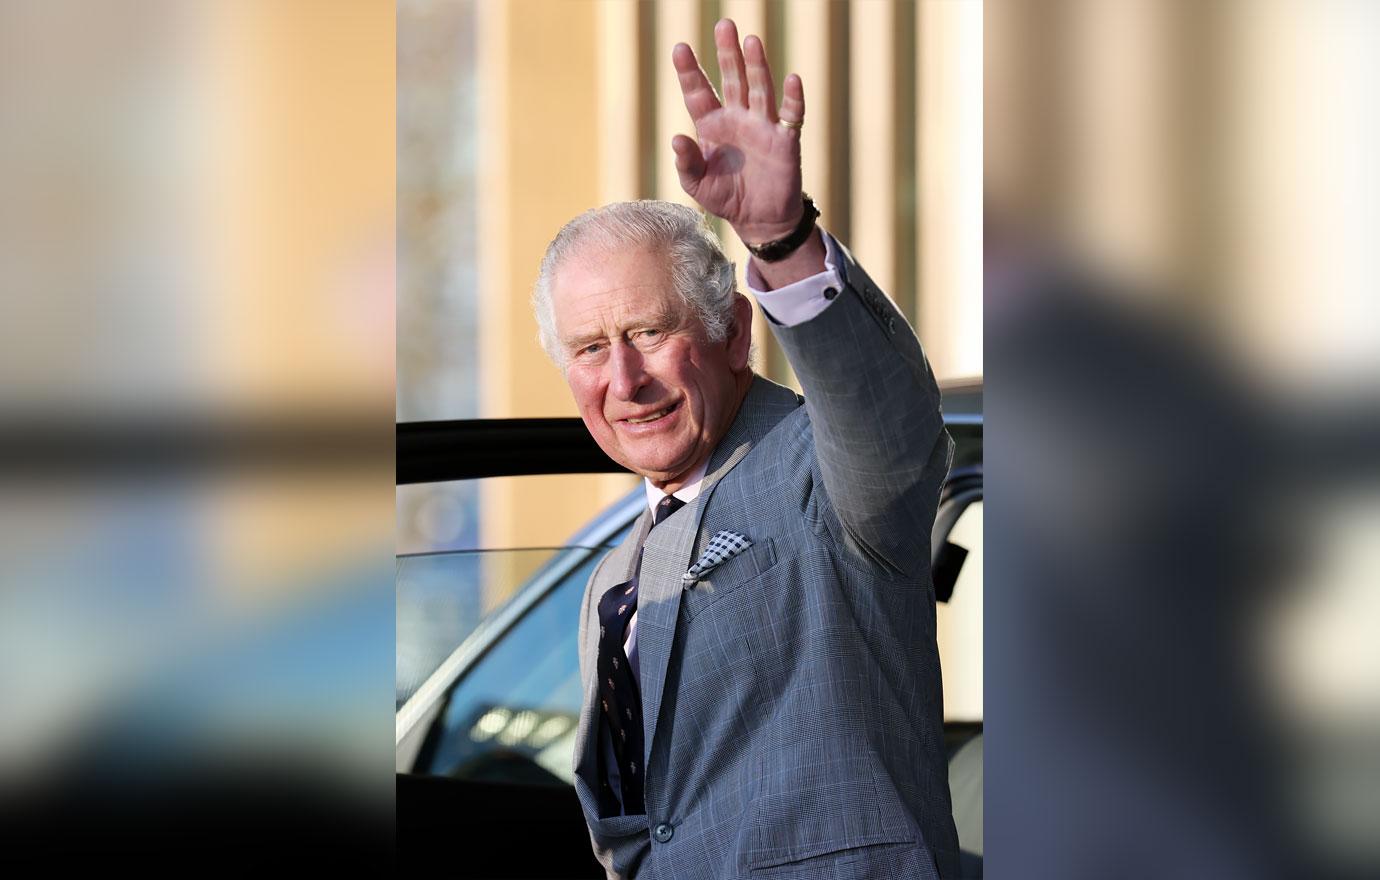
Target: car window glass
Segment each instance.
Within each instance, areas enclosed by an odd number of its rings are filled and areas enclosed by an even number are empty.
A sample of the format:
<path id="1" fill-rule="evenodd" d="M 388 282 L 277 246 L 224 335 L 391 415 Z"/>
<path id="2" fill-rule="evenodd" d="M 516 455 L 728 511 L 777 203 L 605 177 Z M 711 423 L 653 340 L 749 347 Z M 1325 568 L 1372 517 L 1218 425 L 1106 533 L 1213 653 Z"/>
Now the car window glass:
<path id="1" fill-rule="evenodd" d="M 471 779 L 573 784 L 572 758 L 575 729 L 582 700 L 576 643 L 580 605 L 589 576 L 605 550 L 586 550 L 582 560 L 479 659 L 451 692 L 431 739 L 412 772 Z M 627 530 L 610 540 L 615 544 Z"/>
<path id="2" fill-rule="evenodd" d="M 499 551 L 440 553 L 397 557 L 395 573 L 396 597 L 396 706 L 400 708 L 447 657 L 486 619 L 508 602 L 527 578 L 553 559 L 556 549 L 524 549 Z"/>
<path id="3" fill-rule="evenodd" d="M 643 485 L 640 479 L 626 473 L 498 477 L 396 486 L 395 495 L 395 554 L 508 548 L 553 547 L 571 543 L 571 536 L 586 526 L 597 513 Z"/>

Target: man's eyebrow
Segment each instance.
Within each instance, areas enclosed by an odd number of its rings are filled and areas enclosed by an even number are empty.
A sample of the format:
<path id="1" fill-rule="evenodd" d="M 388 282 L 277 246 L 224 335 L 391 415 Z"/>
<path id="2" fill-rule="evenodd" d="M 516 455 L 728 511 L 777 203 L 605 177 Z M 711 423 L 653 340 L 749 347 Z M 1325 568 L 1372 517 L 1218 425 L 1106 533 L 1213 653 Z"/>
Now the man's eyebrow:
<path id="1" fill-rule="evenodd" d="M 573 337 L 568 337 L 563 340 L 563 345 L 569 348 L 583 347 L 591 342 L 603 340 L 605 337 L 602 332 L 595 332 Z"/>
<path id="2" fill-rule="evenodd" d="M 681 317 L 673 308 L 669 307 L 658 312 L 644 316 L 638 320 L 630 322 L 623 328 L 623 332 L 630 330 L 652 327 L 660 329 L 673 329 L 680 325 Z"/>
<path id="3" fill-rule="evenodd" d="M 647 315 L 628 322 L 620 326 L 619 331 L 620 335 L 639 328 L 654 327 L 665 329 L 672 329 L 680 325 L 680 318 L 673 309 L 667 309 L 654 314 Z M 596 331 L 584 334 L 568 337 L 562 340 L 562 344 L 569 348 L 581 348 L 592 342 L 605 340 L 607 337 L 603 331 Z"/>

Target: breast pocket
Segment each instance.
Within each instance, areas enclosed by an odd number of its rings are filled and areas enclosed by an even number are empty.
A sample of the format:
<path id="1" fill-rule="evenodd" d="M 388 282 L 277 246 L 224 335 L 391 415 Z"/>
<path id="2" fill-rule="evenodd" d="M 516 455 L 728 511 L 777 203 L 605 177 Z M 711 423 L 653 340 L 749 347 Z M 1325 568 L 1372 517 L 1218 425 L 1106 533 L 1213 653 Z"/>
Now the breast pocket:
<path id="1" fill-rule="evenodd" d="M 719 600 L 764 574 L 777 564 L 775 545 L 771 538 L 763 538 L 705 574 L 695 583 L 685 585 L 682 598 L 681 613 L 691 619 Z"/>

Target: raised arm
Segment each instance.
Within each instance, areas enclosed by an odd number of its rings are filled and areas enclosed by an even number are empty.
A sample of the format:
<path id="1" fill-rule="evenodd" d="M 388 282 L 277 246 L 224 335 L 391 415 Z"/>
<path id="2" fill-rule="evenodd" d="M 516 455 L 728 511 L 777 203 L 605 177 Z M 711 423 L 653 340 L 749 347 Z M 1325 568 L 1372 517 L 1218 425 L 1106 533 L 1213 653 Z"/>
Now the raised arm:
<path id="1" fill-rule="evenodd" d="M 819 466 L 828 501 L 826 523 L 853 552 L 896 576 L 917 577 L 928 568 L 930 536 L 939 494 L 954 448 L 943 426 L 938 388 L 916 336 L 900 312 L 841 247 L 840 291 L 825 309 L 795 326 L 771 325 L 804 389 Z M 798 75 L 787 76 L 779 114 L 762 43 L 750 35 L 740 49 L 736 27 L 725 19 L 714 30 L 724 95 L 719 101 L 688 45 L 677 44 L 672 57 L 699 142 L 680 134 L 672 141 L 682 186 L 705 210 L 726 220 L 746 245 L 762 244 L 790 234 L 802 216 L 799 129 L 805 114 L 803 87 Z M 824 272 L 826 249 L 819 230 L 785 260 L 770 262 L 753 259 L 753 266 L 771 288 L 780 289 Z"/>
<path id="2" fill-rule="evenodd" d="M 940 491 L 952 460 L 953 444 L 943 424 L 939 389 L 915 334 L 898 309 L 841 247 L 842 287 L 828 307 L 812 319 L 792 326 L 771 326 L 804 391 L 820 473 L 828 497 L 826 523 L 853 552 L 895 575 L 918 577 L 928 570 L 931 533 Z"/>

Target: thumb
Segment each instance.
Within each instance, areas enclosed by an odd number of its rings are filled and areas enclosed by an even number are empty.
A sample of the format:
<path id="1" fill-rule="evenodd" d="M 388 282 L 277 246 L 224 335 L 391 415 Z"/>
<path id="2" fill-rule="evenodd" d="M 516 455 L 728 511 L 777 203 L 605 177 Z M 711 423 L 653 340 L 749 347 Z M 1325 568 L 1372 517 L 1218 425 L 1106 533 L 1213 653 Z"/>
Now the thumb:
<path id="1" fill-rule="evenodd" d="M 672 141 L 672 147 L 675 154 L 675 164 L 682 187 L 688 195 L 694 196 L 700 182 L 706 171 L 706 163 L 698 145 L 691 137 L 677 134 Z"/>

